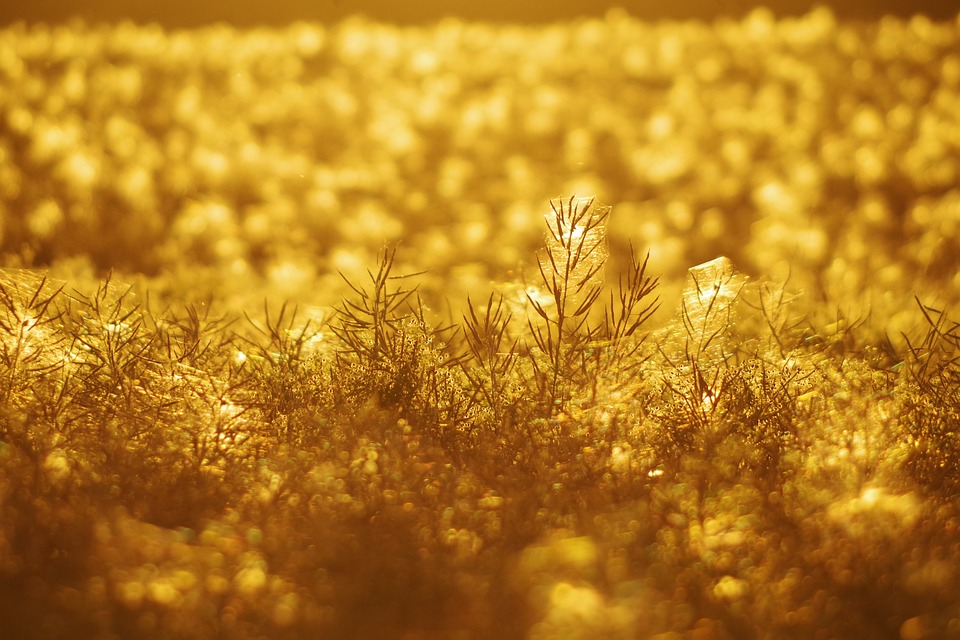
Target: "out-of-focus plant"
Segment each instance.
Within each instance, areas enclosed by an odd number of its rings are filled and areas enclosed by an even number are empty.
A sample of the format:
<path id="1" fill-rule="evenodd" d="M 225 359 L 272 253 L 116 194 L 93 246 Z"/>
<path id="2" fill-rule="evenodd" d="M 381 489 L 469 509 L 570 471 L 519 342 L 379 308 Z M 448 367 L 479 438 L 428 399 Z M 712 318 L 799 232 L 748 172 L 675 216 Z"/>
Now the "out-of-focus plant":
<path id="1" fill-rule="evenodd" d="M 528 319 L 531 353 L 544 356 L 529 359 L 543 413 L 548 417 L 563 410 L 573 397 L 589 388 L 595 402 L 598 378 L 613 367 L 621 367 L 638 354 L 640 340 L 628 342 L 657 309 L 658 299 L 653 296 L 658 281 L 646 274 L 647 259 L 640 261 L 631 246 L 626 272 L 619 275 L 616 287 L 609 290 L 609 298 L 604 305 L 604 269 L 607 257 L 606 223 L 610 207 L 595 204 L 593 198 L 572 198 L 551 200 L 551 211 L 545 215 L 548 231 L 545 247 L 538 259 L 539 274 L 542 286 L 526 293 L 530 306 L 538 318 Z M 636 360 L 627 369 L 637 365 Z"/>
<path id="2" fill-rule="evenodd" d="M 396 275 L 392 273 L 397 249 L 389 248 L 382 252 L 377 272 L 369 271 L 369 286 L 358 285 L 344 278 L 357 297 L 343 301 L 331 330 L 345 345 L 336 355 L 335 365 L 330 372 L 330 381 L 335 405 L 358 407 L 372 401 L 382 407 L 399 412 L 433 436 L 449 444 L 468 434 L 467 420 L 471 404 L 461 388 L 456 365 L 460 356 L 447 354 L 440 342 L 452 329 L 448 327 L 433 327 L 426 318 L 424 308 L 414 289 L 395 284 L 418 274 Z M 450 446 L 450 452 L 456 454 L 457 446 Z"/>
<path id="3" fill-rule="evenodd" d="M 681 327 L 670 327 L 674 334 L 657 345 L 663 365 L 661 372 L 663 411 L 655 411 L 654 415 L 665 420 L 652 436 L 677 455 L 706 444 L 699 441 L 713 431 L 712 421 L 725 391 L 726 373 L 735 364 L 736 348 L 732 339 L 737 305 L 746 279 L 735 271 L 729 259 L 721 257 L 691 269 L 680 310 Z"/>
<path id="4" fill-rule="evenodd" d="M 956 392 L 960 384 L 960 326 L 946 311 L 925 305 L 917 300 L 927 325 L 926 336 L 918 343 L 909 345 L 907 356 L 903 366 L 901 389 L 903 408 L 902 422 L 909 453 L 905 464 L 915 479 L 930 489 L 946 496 L 954 496 L 959 488 L 958 467 L 960 463 L 960 395 Z"/>
<path id="5" fill-rule="evenodd" d="M 538 358 L 530 358 L 540 400 L 544 405 L 544 414 L 548 416 L 563 409 L 573 391 L 570 387 L 577 384 L 584 385 L 587 381 L 576 376 L 584 371 L 588 346 L 599 338 L 599 330 L 590 317 L 592 309 L 602 293 L 602 271 L 606 259 L 605 222 L 610 207 L 595 207 L 592 199 L 579 199 L 572 197 L 568 200 L 551 200 L 551 211 L 545 215 L 548 231 L 545 249 L 538 258 L 539 275 L 544 289 L 533 294 L 526 292 L 530 305 L 543 324 L 528 323 L 534 344 L 544 358 L 542 363 Z"/>
<path id="6" fill-rule="evenodd" d="M 656 365 L 660 369 L 652 394 L 654 401 L 646 419 L 643 438 L 649 448 L 650 464 L 676 472 L 691 472 L 703 498 L 723 484 L 748 476 L 770 488 L 781 487 L 788 466 L 799 464 L 801 396 L 811 389 L 816 373 L 816 360 L 805 354 L 798 320 L 792 315 L 782 287 L 747 287 L 746 277 L 736 271 L 728 258 L 718 258 L 690 270 L 690 277 L 680 310 L 679 326 L 669 326 L 659 342 Z M 745 311 L 752 308 L 757 315 L 748 322 L 744 322 Z"/>
<path id="7" fill-rule="evenodd" d="M 284 303 L 275 314 L 271 314 L 269 306 L 264 302 L 263 321 L 258 321 L 246 315 L 249 326 L 253 329 L 252 335 L 241 337 L 233 359 L 248 368 L 254 379 L 253 402 L 265 422 L 270 425 L 277 442 L 301 443 L 311 435 L 312 414 L 318 409 L 329 405 L 323 394 L 322 356 L 311 349 L 323 340 L 323 328 L 312 324 L 309 320 L 302 322 L 298 320 L 298 310 Z"/>
<path id="8" fill-rule="evenodd" d="M 24 411 L 31 405 L 35 405 L 37 410 L 46 405 L 46 392 L 52 393 L 56 400 L 45 411 L 56 414 L 68 397 L 71 384 L 71 372 L 67 370 L 69 347 L 66 336 L 57 330 L 65 313 L 62 303 L 62 287 L 53 288 L 45 277 L 33 282 L 31 277 L 9 278 L 4 274 L 0 281 L 0 409 L 11 413 Z M 29 440 L 21 443 L 29 447 Z"/>

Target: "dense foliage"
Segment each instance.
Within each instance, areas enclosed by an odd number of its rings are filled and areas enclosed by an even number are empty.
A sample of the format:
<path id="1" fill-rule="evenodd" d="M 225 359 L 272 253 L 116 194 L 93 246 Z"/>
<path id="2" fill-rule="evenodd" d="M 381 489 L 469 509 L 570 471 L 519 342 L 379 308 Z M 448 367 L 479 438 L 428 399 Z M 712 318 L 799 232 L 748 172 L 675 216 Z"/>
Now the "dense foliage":
<path id="1" fill-rule="evenodd" d="M 602 287 L 604 210 L 588 199 L 553 202 L 539 285 L 528 286 L 518 312 L 493 295 L 483 307 L 470 304 L 460 331 L 432 326 L 407 279 L 394 275 L 391 249 L 326 324 L 310 327 L 285 307 L 236 329 L 198 307 L 153 311 L 111 281 L 85 295 L 10 271 L 2 287 L 3 608 L 16 634 L 23 637 L 216 637 L 390 636 L 629 637 L 708 632 L 714 637 L 810 636 L 817 628 L 841 637 L 881 637 L 915 627 L 945 636 L 957 633 L 956 504 L 958 325 L 928 308 L 928 335 L 899 362 L 853 341 L 843 327 L 817 334 L 797 321 L 781 288 L 751 285 L 724 257 L 694 268 L 676 320 L 652 335 L 647 332 L 657 283 L 638 259 L 614 287 Z"/>

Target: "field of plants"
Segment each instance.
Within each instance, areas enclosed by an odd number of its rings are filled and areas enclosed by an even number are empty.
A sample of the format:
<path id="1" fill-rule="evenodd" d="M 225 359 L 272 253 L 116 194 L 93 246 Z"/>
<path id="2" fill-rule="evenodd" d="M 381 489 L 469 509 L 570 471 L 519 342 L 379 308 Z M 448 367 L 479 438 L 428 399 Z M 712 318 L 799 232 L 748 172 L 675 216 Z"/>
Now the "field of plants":
<path id="1" fill-rule="evenodd" d="M 757 10 L 740 20 L 651 23 L 612 10 L 604 19 L 525 26 L 456 21 L 401 28 L 356 17 L 331 26 L 300 22 L 286 28 L 173 30 L 131 23 L 10 26 L 0 31 L 0 636 L 15 639 L 629 639 L 960 639 L 960 328 L 954 308 L 960 300 L 960 22 L 923 19 L 843 22 L 821 8 L 797 19 Z"/>

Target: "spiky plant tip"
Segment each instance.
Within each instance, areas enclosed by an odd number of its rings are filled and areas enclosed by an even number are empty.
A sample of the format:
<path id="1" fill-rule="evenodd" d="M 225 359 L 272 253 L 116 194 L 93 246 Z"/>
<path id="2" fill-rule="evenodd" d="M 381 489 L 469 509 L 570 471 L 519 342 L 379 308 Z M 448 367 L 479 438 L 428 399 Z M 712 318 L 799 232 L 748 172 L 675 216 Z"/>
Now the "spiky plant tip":
<path id="1" fill-rule="evenodd" d="M 582 197 L 572 196 L 567 199 L 558 198 L 550 201 L 550 211 L 544 214 L 549 233 L 546 248 L 551 270 L 557 274 L 562 274 L 566 276 L 564 283 L 572 281 L 577 289 L 584 287 L 602 266 L 607 258 L 606 238 L 606 223 L 611 207 L 597 204 L 593 197 Z M 541 259 L 541 274 L 545 265 Z"/>

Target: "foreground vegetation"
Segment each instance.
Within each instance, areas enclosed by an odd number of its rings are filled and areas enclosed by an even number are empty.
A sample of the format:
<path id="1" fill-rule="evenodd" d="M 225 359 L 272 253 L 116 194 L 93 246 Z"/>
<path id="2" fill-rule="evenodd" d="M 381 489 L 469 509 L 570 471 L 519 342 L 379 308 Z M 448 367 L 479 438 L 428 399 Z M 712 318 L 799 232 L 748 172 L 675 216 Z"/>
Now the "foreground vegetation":
<path id="1" fill-rule="evenodd" d="M 586 199 L 552 202 L 538 285 L 529 285 L 519 306 L 498 295 L 470 308 L 460 328 L 432 326 L 407 279 L 392 273 L 392 249 L 327 322 L 313 328 L 286 307 L 235 327 L 198 306 L 153 310 L 110 281 L 84 295 L 10 271 L 2 287 L 3 599 L 4 614 L 17 637 L 385 637 L 783 637 L 946 637 L 958 634 L 957 488 L 960 339 L 955 321 L 929 308 L 926 339 L 896 359 L 856 340 L 856 330 L 841 323 L 819 330 L 793 315 L 785 288 L 750 284 L 724 257 L 696 267 L 673 323 L 651 335 L 647 330 L 658 285 L 637 255 L 614 285 L 603 287 L 605 209 Z"/>
<path id="2" fill-rule="evenodd" d="M 0 33 L 0 138 L 0 602 L 4 633 L 13 638 L 960 638 L 960 475 L 960 330 L 949 306 L 958 300 L 956 102 L 960 73 L 957 26 L 922 20 L 838 25 L 826 10 L 789 22 L 759 11 L 739 23 L 646 25 L 614 13 L 605 21 L 504 29 L 454 22 L 403 31 L 355 19 L 331 29 L 301 24 L 286 30 L 167 32 L 153 27 L 11 28 Z M 616 208 L 584 198 L 547 199 L 559 182 L 566 193 L 600 191 Z"/>

